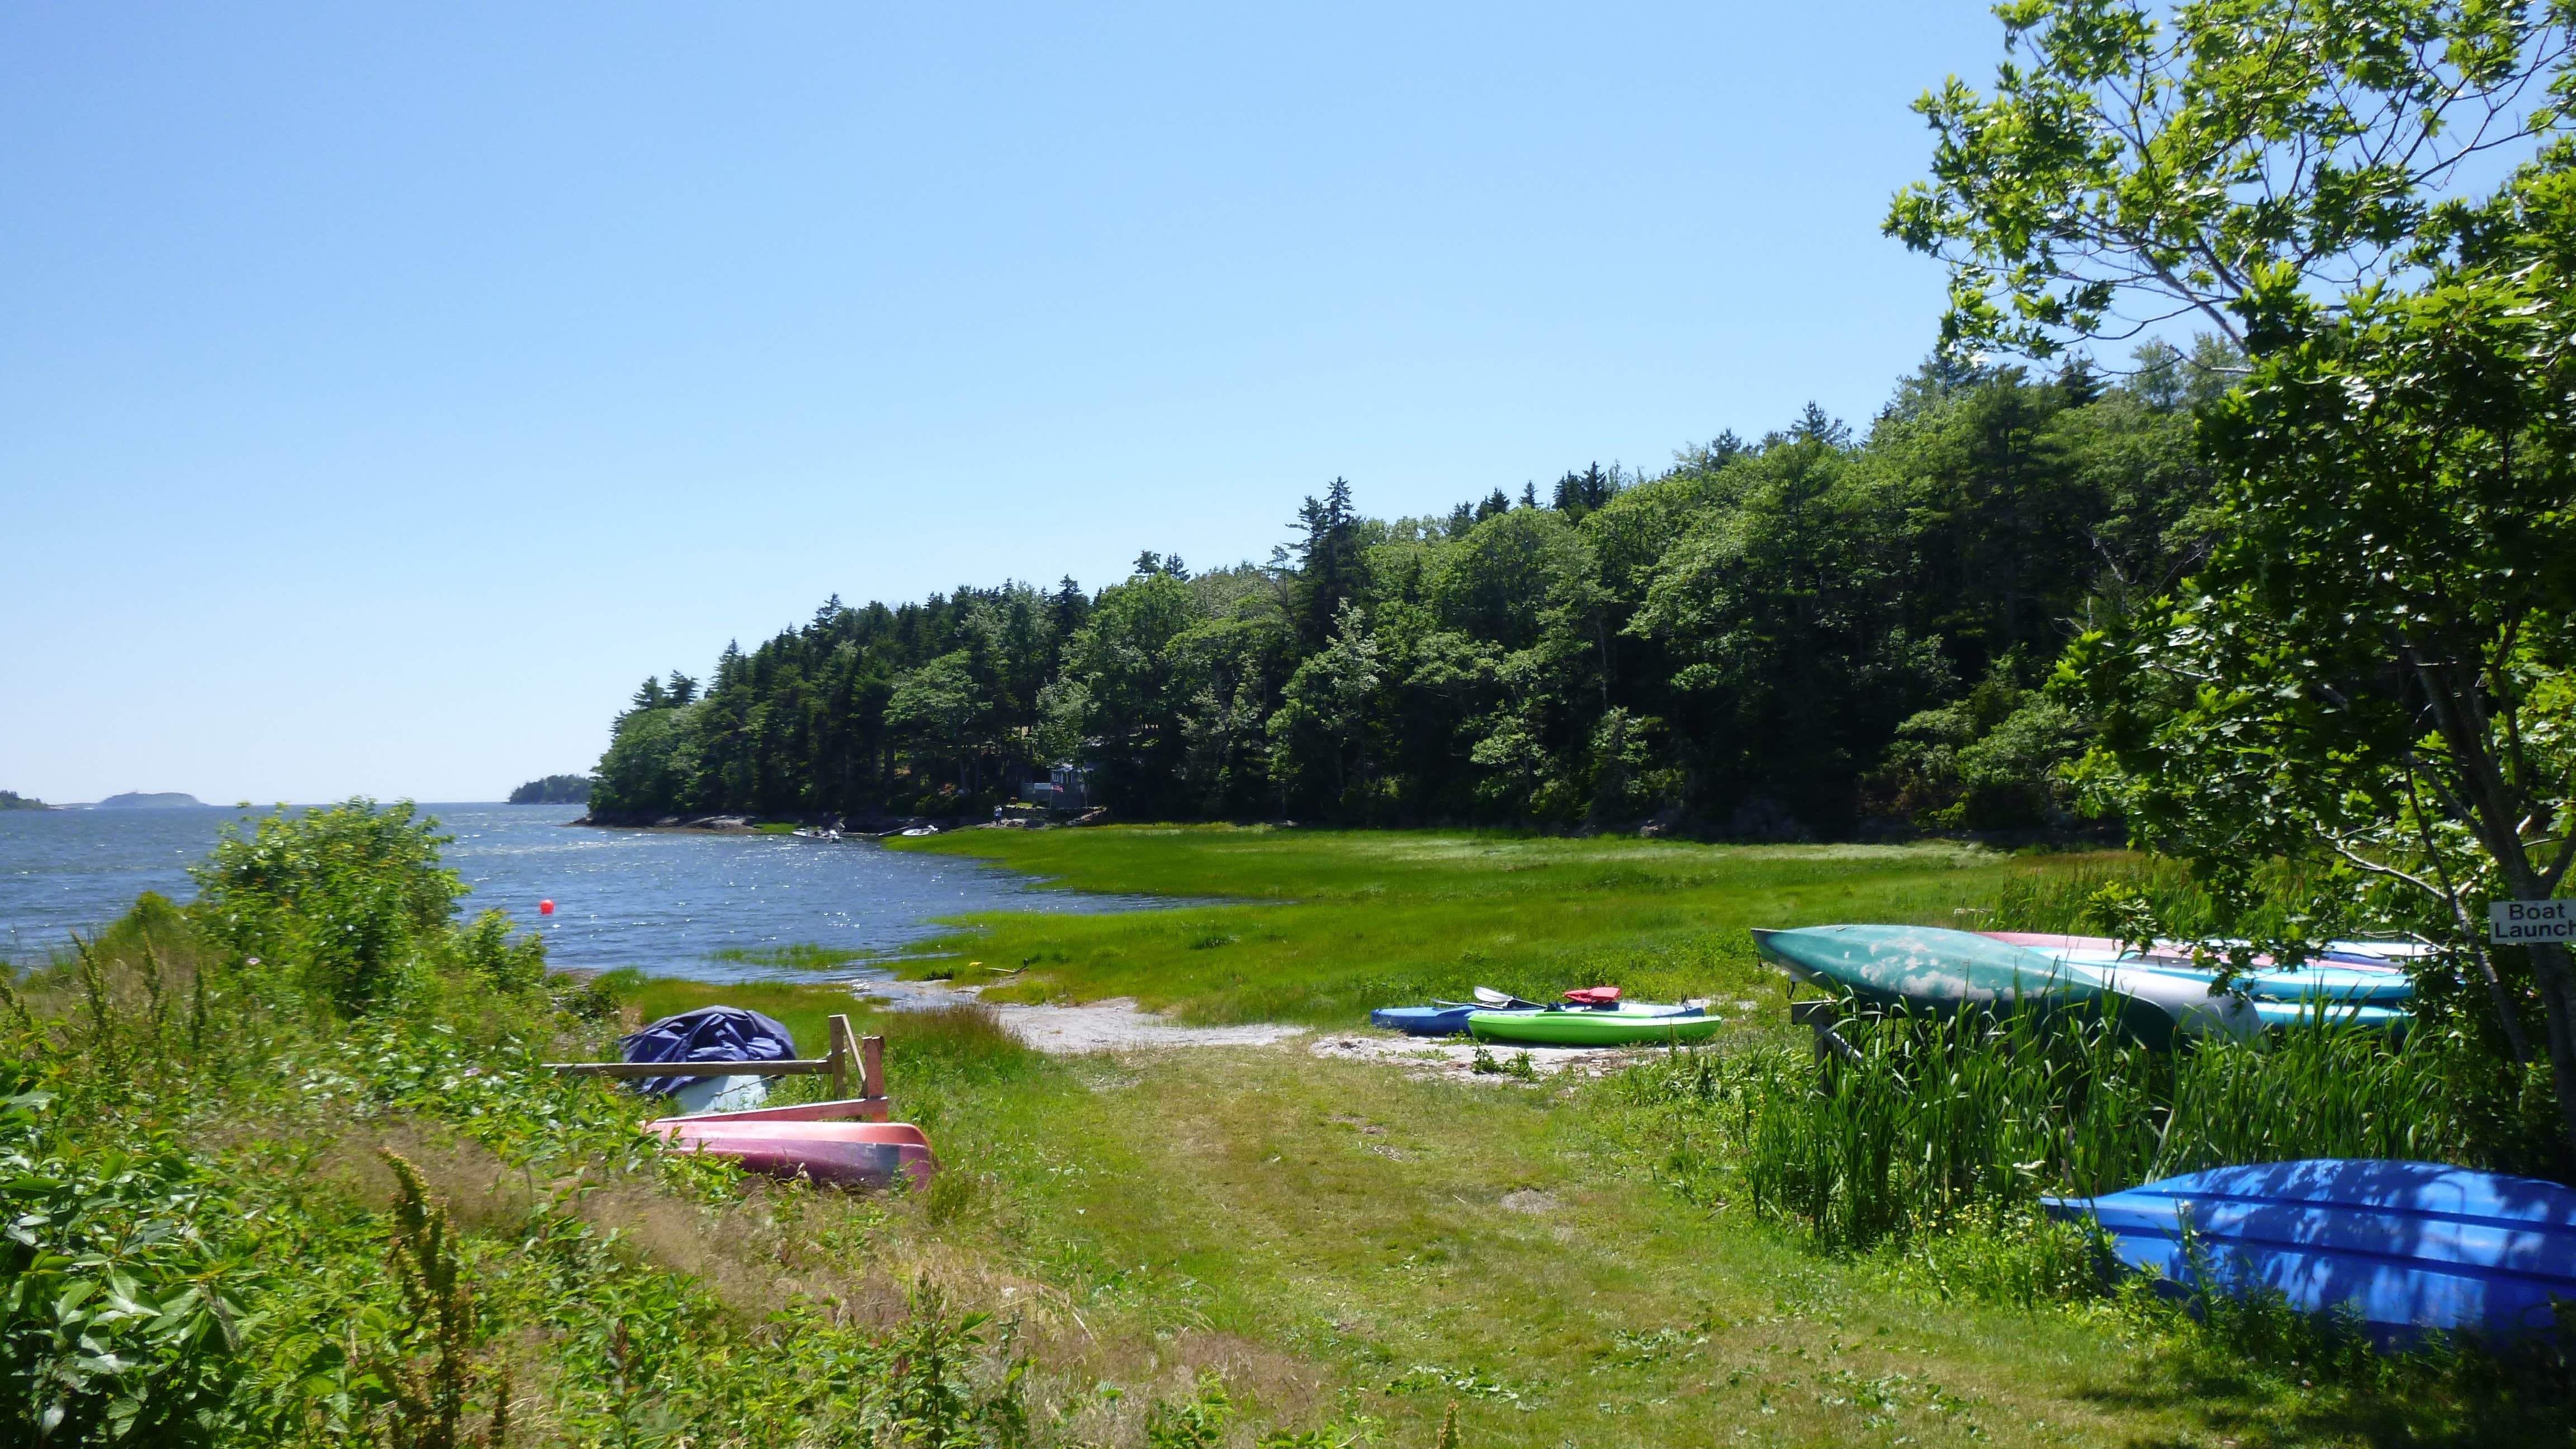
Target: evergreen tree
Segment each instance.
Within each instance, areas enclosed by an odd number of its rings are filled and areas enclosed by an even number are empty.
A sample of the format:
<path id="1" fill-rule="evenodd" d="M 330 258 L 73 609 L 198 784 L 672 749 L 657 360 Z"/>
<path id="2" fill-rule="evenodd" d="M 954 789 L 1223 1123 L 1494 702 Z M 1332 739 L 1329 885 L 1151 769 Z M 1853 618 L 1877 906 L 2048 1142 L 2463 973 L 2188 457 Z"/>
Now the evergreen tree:
<path id="1" fill-rule="evenodd" d="M 1299 524 L 1306 535 L 1297 548 L 1297 566 L 1293 591 L 1301 640 L 1316 648 L 1330 638 L 1341 607 L 1360 591 L 1362 566 L 1350 485 L 1337 475 L 1321 501 L 1309 496 L 1300 509 Z"/>

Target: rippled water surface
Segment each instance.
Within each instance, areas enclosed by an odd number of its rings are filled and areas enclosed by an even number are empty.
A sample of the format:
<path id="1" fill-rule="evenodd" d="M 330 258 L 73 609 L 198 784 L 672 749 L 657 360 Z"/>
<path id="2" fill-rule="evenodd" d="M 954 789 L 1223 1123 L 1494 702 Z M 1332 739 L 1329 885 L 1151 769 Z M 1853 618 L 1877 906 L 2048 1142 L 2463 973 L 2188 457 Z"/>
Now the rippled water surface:
<path id="1" fill-rule="evenodd" d="M 776 973 L 761 964 L 724 960 L 716 954 L 802 944 L 877 952 L 896 951 L 941 931 L 933 919 L 983 911 L 1093 912 L 1170 906 L 1169 900 L 1038 889 L 1028 877 L 947 857 L 891 852 L 866 842 L 569 827 L 579 806 L 424 805 L 454 839 L 443 854 L 471 888 L 466 911 L 498 906 L 544 933 L 555 966 L 603 969 L 629 965 L 651 974 L 727 979 Z M 184 901 L 195 893 L 186 868 L 204 857 L 235 810 L 0 812 L 0 952 L 21 963 L 41 956 L 69 933 L 111 920 L 147 889 Z M 555 900 L 556 914 L 540 918 L 538 901 Z M 874 975 L 862 962 L 838 974 Z"/>

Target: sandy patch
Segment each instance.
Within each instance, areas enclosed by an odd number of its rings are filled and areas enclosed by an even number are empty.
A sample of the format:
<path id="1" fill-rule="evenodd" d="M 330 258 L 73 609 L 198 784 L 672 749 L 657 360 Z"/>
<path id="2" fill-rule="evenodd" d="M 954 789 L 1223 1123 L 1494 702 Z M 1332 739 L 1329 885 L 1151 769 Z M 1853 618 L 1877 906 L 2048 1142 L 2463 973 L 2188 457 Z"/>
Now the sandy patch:
<path id="1" fill-rule="evenodd" d="M 1379 1062 L 1405 1067 L 1413 1076 L 1505 1084 L 1518 1079 L 1506 1073 L 1474 1070 L 1480 1046 L 1464 1039 L 1431 1039 L 1370 1032 L 1329 1034 L 1316 1039 L 1308 1049 L 1318 1057 Z M 1536 1075 L 1549 1078 L 1570 1072 L 1577 1076 L 1602 1076 L 1661 1048 L 1520 1046 L 1490 1043 L 1480 1049 L 1497 1065 L 1509 1063 L 1525 1051 Z"/>
<path id="2" fill-rule="evenodd" d="M 1015 1036 L 1036 1050 L 1065 1055 L 1190 1047 L 1272 1046 L 1313 1035 L 1306 1048 L 1317 1057 L 1375 1062 L 1401 1067 L 1411 1076 L 1496 1084 L 1521 1080 L 1510 1072 L 1474 1070 L 1480 1053 L 1495 1067 L 1510 1064 L 1525 1053 L 1536 1076 L 1600 1077 L 1664 1049 L 1655 1046 L 1589 1047 L 1479 1045 L 1464 1038 L 1429 1039 L 1373 1030 L 1315 1034 L 1306 1026 L 1276 1023 L 1215 1027 L 1188 1026 L 1140 1008 L 1132 998 L 1115 998 L 1076 1005 L 981 1002 L 982 986 L 943 981 L 871 981 L 856 986 L 858 994 L 883 1000 L 897 1009 L 928 1009 L 961 1002 L 981 1003 Z"/>
<path id="3" fill-rule="evenodd" d="M 1005 1029 L 1033 1048 L 1050 1053 L 1072 1055 L 1097 1052 L 1182 1047 L 1274 1045 L 1309 1032 L 1305 1026 L 1269 1023 L 1219 1027 L 1187 1026 L 1160 1014 L 1142 1011 L 1133 999 L 1123 997 L 1075 1005 L 984 1003 Z M 981 987 L 934 981 L 904 982 L 867 982 L 862 993 L 883 998 L 898 1007 L 937 1007 L 963 1000 L 980 1001 Z"/>

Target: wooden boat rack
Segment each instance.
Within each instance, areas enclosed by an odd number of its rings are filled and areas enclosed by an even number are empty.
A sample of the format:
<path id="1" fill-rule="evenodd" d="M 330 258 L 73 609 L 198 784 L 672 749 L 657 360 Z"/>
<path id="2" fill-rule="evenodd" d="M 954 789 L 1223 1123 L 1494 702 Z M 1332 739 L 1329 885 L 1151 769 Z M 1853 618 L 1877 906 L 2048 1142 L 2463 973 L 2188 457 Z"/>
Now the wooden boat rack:
<path id="1" fill-rule="evenodd" d="M 883 1037 L 856 1038 L 846 1015 L 834 1014 L 828 1018 L 829 1050 L 825 1057 L 812 1059 L 778 1059 L 718 1062 L 591 1062 L 543 1064 L 546 1069 L 569 1074 L 623 1078 L 828 1075 L 835 1106 L 847 1104 L 860 1110 L 856 1114 L 883 1118 L 887 1103 L 883 1067 Z M 849 1094 L 854 1069 L 862 1089 L 855 1099 Z"/>
<path id="2" fill-rule="evenodd" d="M 1813 1047 L 1815 1059 L 1821 1064 L 1830 1053 L 1854 1064 L 1861 1062 L 1860 1052 L 1836 1032 L 1841 1018 L 1841 1003 L 1832 999 L 1791 1000 L 1788 1007 L 1789 1020 L 1794 1025 L 1805 1025 L 1811 1028 L 1814 1038 Z"/>

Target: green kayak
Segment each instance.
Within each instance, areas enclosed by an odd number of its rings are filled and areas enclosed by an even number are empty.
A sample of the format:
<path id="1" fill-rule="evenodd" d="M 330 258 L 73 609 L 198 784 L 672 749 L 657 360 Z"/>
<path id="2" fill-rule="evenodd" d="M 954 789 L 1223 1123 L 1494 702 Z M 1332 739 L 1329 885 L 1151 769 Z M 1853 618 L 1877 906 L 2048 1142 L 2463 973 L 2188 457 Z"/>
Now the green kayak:
<path id="1" fill-rule="evenodd" d="M 1467 1017 L 1470 1033 L 1479 1041 L 1542 1045 L 1610 1046 L 1701 1041 L 1714 1034 L 1722 1024 L 1721 1018 L 1700 1014 L 1680 1015 L 1674 1007 L 1637 1003 L 1610 1010 L 1580 1008 L 1534 1011 L 1477 1011 Z"/>

